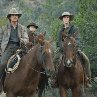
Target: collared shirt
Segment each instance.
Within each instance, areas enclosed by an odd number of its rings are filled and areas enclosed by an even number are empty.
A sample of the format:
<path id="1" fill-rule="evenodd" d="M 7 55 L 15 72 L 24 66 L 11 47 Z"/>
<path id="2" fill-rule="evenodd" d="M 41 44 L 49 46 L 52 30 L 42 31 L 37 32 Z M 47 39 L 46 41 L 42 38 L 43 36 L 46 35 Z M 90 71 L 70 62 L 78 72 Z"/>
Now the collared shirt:
<path id="1" fill-rule="evenodd" d="M 11 42 L 15 43 L 19 43 L 20 41 L 18 35 L 18 26 L 17 26 L 14 28 L 11 24 L 11 31 L 9 40 L 9 44 Z"/>

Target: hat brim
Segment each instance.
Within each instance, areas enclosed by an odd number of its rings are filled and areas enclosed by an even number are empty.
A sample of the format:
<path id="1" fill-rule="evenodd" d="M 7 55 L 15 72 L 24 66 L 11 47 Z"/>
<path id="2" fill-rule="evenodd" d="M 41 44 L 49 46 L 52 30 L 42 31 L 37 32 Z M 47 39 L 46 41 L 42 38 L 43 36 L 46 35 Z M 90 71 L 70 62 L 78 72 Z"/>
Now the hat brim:
<path id="1" fill-rule="evenodd" d="M 9 14 L 7 16 L 8 20 L 9 19 L 11 15 L 13 15 L 13 14 Z M 20 18 L 22 14 L 14 14 L 15 15 L 18 15 L 19 19 Z"/>
<path id="2" fill-rule="evenodd" d="M 30 28 L 28 27 L 33 26 L 37 29 L 39 27 L 35 25 L 28 25 L 27 28 Z"/>
<path id="3" fill-rule="evenodd" d="M 63 17 L 65 16 L 69 16 L 70 17 L 70 21 L 72 21 L 74 19 L 74 15 L 64 15 L 62 16 L 60 16 L 59 19 L 62 20 L 63 20 Z"/>

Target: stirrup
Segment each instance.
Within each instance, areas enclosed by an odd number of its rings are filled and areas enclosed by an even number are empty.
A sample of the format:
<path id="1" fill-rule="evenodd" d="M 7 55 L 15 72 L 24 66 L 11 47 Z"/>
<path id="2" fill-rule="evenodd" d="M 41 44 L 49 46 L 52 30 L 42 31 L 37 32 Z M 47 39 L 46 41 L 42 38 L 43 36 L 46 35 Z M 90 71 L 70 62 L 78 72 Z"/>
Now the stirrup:
<path id="1" fill-rule="evenodd" d="M 86 88 L 92 88 L 91 80 L 89 78 L 87 79 Z"/>

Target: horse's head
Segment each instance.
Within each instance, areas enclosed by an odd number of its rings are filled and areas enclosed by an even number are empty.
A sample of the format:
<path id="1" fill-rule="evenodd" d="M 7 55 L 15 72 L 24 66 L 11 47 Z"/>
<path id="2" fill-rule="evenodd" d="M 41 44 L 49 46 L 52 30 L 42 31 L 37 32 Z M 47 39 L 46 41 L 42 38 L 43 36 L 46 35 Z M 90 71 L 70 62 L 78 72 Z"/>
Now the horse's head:
<path id="1" fill-rule="evenodd" d="M 51 46 L 50 42 L 45 40 L 45 35 L 46 34 L 42 33 L 38 35 L 37 38 L 39 45 L 38 59 L 38 60 L 42 65 L 44 69 L 49 70 L 53 70 L 54 68 L 52 57 Z"/>
<path id="2" fill-rule="evenodd" d="M 74 66 L 76 61 L 76 55 L 77 51 L 76 40 L 75 41 L 76 36 L 75 38 L 76 34 L 71 36 L 68 36 L 64 34 L 63 37 L 63 48 L 64 56 L 63 54 L 64 58 L 63 56 L 64 60 L 64 63 L 65 67 L 73 67 Z"/>

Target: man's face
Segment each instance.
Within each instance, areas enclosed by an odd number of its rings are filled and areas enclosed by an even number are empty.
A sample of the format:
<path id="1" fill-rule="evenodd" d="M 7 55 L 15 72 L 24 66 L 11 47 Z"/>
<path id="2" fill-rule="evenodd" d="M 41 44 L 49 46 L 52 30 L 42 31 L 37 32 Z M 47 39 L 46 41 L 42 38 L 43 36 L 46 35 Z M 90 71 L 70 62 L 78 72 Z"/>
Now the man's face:
<path id="1" fill-rule="evenodd" d="M 68 16 L 64 16 L 63 19 L 64 24 L 68 24 L 70 21 L 70 17 Z"/>
<path id="2" fill-rule="evenodd" d="M 19 18 L 18 15 L 14 14 L 10 16 L 10 20 L 13 22 L 17 22 Z"/>
<path id="3" fill-rule="evenodd" d="M 29 29 L 31 32 L 35 32 L 36 30 L 37 29 L 33 26 L 30 26 Z"/>

